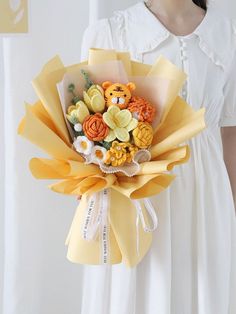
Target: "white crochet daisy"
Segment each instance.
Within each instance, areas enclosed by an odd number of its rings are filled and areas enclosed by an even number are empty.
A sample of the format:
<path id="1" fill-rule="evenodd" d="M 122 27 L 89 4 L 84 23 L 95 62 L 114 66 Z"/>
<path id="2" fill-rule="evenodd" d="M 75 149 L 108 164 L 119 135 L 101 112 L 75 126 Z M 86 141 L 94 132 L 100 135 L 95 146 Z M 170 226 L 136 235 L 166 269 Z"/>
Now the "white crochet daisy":
<path id="1" fill-rule="evenodd" d="M 105 159 L 106 159 L 106 155 L 107 151 L 106 148 L 96 145 L 92 148 L 91 156 L 91 160 L 92 162 L 97 164 L 104 163 Z"/>
<path id="2" fill-rule="evenodd" d="M 82 153 L 85 155 L 89 155 L 91 153 L 93 146 L 94 148 L 94 143 L 91 141 L 85 136 L 78 136 L 75 140 L 73 144 L 77 152 Z"/>

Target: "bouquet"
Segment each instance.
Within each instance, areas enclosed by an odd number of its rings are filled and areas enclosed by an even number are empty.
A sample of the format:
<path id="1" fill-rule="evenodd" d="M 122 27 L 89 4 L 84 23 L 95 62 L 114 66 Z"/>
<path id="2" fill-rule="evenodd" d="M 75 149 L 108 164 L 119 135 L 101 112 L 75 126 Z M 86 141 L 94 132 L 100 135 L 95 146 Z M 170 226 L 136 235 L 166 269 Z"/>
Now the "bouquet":
<path id="1" fill-rule="evenodd" d="M 112 50 L 94 49 L 90 48 L 88 61 L 65 67 L 58 56 L 49 61 L 38 76 L 32 82 L 39 99 L 33 106 L 26 104 L 26 113 L 19 126 L 17 132 L 44 150 L 52 158 L 32 158 L 29 165 L 32 173 L 37 179 L 59 179 L 60 181 L 49 186 L 53 191 L 78 197 L 79 203 L 65 243 L 68 248 L 67 258 L 72 262 L 89 264 L 113 264 L 123 262 L 130 267 L 137 265 L 147 253 L 152 241 L 152 234 L 158 224 L 156 204 L 152 204 L 150 197 L 158 194 L 169 186 L 176 176 L 171 171 L 174 166 L 187 162 L 190 156 L 189 146 L 184 142 L 196 135 L 206 127 L 204 119 L 205 107 L 195 112 L 178 94 L 186 78 L 186 74 L 163 56 L 159 56 L 153 66 L 131 60 L 128 52 L 119 52 Z"/>

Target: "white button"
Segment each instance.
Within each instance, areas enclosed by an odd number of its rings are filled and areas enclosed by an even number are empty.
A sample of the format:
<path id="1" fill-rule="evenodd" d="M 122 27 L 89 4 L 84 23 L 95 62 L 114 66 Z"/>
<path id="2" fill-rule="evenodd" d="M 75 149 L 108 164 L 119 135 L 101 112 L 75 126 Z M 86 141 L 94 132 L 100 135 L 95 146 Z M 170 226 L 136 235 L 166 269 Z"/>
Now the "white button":
<path id="1" fill-rule="evenodd" d="M 186 46 L 186 43 L 184 39 L 180 38 L 179 40 L 181 45 Z"/>

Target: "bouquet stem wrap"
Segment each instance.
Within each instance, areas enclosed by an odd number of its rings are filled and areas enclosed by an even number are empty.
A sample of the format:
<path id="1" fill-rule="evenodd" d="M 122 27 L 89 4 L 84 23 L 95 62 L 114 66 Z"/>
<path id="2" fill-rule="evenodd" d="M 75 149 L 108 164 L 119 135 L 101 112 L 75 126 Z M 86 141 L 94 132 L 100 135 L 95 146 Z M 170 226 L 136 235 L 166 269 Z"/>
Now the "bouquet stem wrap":
<path id="1" fill-rule="evenodd" d="M 97 241 L 100 248 L 100 261 L 103 265 L 109 262 L 109 261 L 116 260 L 115 256 L 121 256 L 119 252 L 110 251 L 110 247 L 114 247 L 114 245 L 110 245 L 110 238 L 109 238 L 111 218 L 113 210 L 117 211 L 117 208 L 114 209 L 115 200 L 119 205 L 120 195 L 118 200 L 114 199 L 117 194 L 112 193 L 111 189 L 105 189 L 87 198 L 83 209 L 80 208 L 77 210 L 85 214 L 82 221 L 76 215 L 72 225 L 66 242 L 67 246 L 70 243 L 71 233 L 76 232 L 80 229 L 80 225 L 81 223 L 82 239 L 89 241 Z M 117 244 L 122 247 L 127 251 L 127 254 L 131 254 L 128 258 L 129 262 L 132 258 L 136 259 L 141 257 L 140 250 L 140 226 L 145 233 L 153 232 L 157 226 L 157 216 L 154 208 L 149 199 L 139 200 L 128 201 L 126 211 L 129 211 L 131 206 L 134 205 L 136 216 L 136 225 L 132 224 L 126 228 L 125 233 L 134 234 L 134 230 L 131 229 L 132 225 L 136 228 L 136 238 L 134 237 L 128 241 L 125 237 L 123 241 L 118 237 L 119 240 Z M 116 234 L 124 233 L 124 226 L 121 231 L 116 223 L 112 229 Z M 152 223 L 151 227 L 144 217 L 148 215 Z M 72 260 L 76 258 L 73 254 L 74 250 L 72 250 L 71 255 Z M 72 237 L 75 239 L 79 240 L 80 235 Z M 76 246 L 81 247 L 79 241 Z M 136 252 L 134 252 L 131 248 L 136 248 Z M 136 244 L 132 243 L 136 240 Z M 76 253 L 80 253 L 78 249 Z M 126 203 L 127 199 L 125 199 Z"/>
<path id="2" fill-rule="evenodd" d="M 127 265 L 132 266 L 142 259 L 150 247 L 152 238 L 151 232 L 157 227 L 157 216 L 151 204 L 146 200 L 143 201 L 131 200 L 113 189 L 106 189 L 89 197 L 83 196 L 77 208 L 66 242 L 68 246 L 68 252 L 67 256 L 70 261 L 86 264 L 90 264 L 93 259 L 94 264 L 119 263 L 122 261 L 122 257 L 121 250 L 123 253 L 123 260 Z M 152 226 L 148 227 L 150 219 L 152 222 Z"/>
<path id="3" fill-rule="evenodd" d="M 190 156 L 189 146 L 184 142 L 196 135 L 206 127 L 204 119 L 205 108 L 196 111 L 177 95 L 186 78 L 186 74 L 161 55 L 153 65 L 142 64 L 131 60 L 129 53 L 112 50 L 90 49 L 88 60 L 82 63 L 65 67 L 57 56 L 46 64 L 42 71 L 32 82 L 39 99 L 33 106 L 26 104 L 26 113 L 18 128 L 20 134 L 46 152 L 52 158 L 33 158 L 30 162 L 30 170 L 37 179 L 55 179 L 60 180 L 49 186 L 53 191 L 74 196 L 82 196 L 76 211 L 66 242 L 68 249 L 67 258 L 74 263 L 95 264 L 108 263 L 113 264 L 123 262 L 130 267 L 137 265 L 145 255 L 150 247 L 152 240 L 152 232 L 157 226 L 156 208 L 154 209 L 148 198 L 161 192 L 167 188 L 175 178 L 174 174 L 170 173 L 174 166 L 187 162 Z M 60 98 L 56 87 L 64 85 L 60 82 L 69 82 L 82 69 L 91 70 L 93 80 L 99 84 L 105 80 L 116 81 L 117 77 L 122 84 L 132 80 L 138 87 L 139 92 L 147 95 L 152 103 L 158 104 L 160 110 L 155 126 L 154 136 L 150 151 L 151 160 L 141 163 L 138 172 L 133 176 L 126 176 L 123 172 L 113 173 L 104 173 L 96 164 L 86 164 L 82 156 L 74 150 L 71 137 L 65 117 L 62 99 L 67 97 L 64 90 L 60 87 Z M 78 86 L 78 93 L 82 92 Z"/>

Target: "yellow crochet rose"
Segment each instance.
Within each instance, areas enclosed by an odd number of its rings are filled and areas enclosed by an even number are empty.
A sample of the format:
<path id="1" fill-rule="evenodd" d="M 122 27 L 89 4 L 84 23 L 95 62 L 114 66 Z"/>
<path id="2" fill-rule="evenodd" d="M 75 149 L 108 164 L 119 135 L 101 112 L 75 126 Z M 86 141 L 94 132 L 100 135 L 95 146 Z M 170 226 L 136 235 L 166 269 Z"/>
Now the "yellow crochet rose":
<path id="1" fill-rule="evenodd" d="M 82 124 L 87 116 L 89 115 L 89 111 L 87 107 L 83 101 L 78 101 L 76 104 L 76 105 L 69 106 L 67 111 L 68 113 L 66 116 L 69 121 L 73 124 L 81 123 Z"/>
<path id="2" fill-rule="evenodd" d="M 140 148 L 143 149 L 147 148 L 150 144 L 151 145 L 153 138 L 153 129 L 151 125 L 149 123 L 145 122 L 139 122 L 137 127 L 132 132 L 135 145 Z"/>
<path id="3" fill-rule="evenodd" d="M 129 110 L 125 109 L 124 110 L 120 110 L 118 106 L 113 105 L 108 108 L 108 110 L 103 115 L 103 119 L 108 126 L 109 126 L 110 130 L 107 136 L 104 140 L 108 142 L 110 142 L 116 139 L 116 138 L 121 141 L 124 142 L 128 142 L 130 138 L 129 132 L 136 128 L 138 124 L 138 122 L 136 119 L 132 117 L 132 115 Z"/>
<path id="4" fill-rule="evenodd" d="M 91 112 L 98 112 L 102 113 L 104 111 L 105 107 L 104 91 L 103 90 L 101 86 L 97 85 L 93 85 L 86 91 L 83 92 L 84 103 L 85 102 L 88 108 Z"/>

